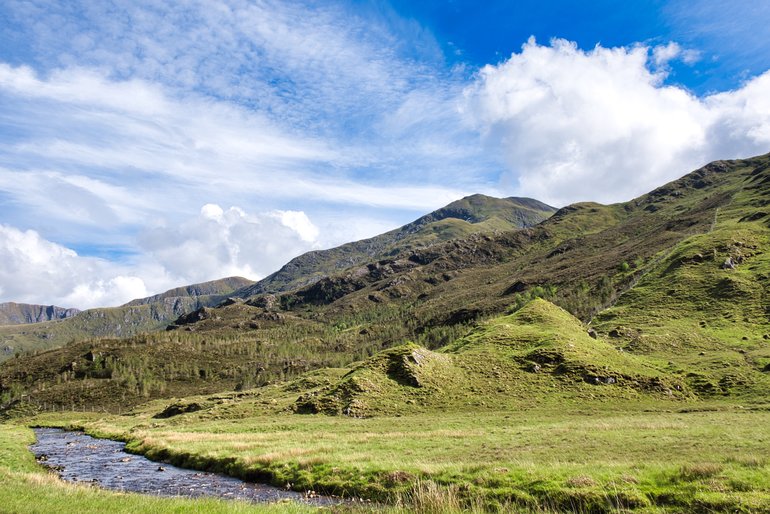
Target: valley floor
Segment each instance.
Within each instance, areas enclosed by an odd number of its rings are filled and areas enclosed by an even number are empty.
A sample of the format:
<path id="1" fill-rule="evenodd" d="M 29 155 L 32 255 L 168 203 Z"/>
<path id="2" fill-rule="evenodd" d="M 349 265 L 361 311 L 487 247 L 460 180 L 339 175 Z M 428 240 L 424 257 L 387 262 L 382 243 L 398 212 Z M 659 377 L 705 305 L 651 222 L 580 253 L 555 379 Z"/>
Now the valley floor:
<path id="1" fill-rule="evenodd" d="M 241 502 L 214 500 L 193 500 L 157 497 L 107 491 L 94 487 L 63 482 L 37 464 L 28 447 L 34 440 L 32 429 L 12 424 L 0 424 L 0 513 L 22 513 L 101 514 L 106 512 L 115 513 L 180 513 L 184 512 L 249 514 L 294 513 L 313 512 L 312 508 L 296 505 L 276 505 L 258 506 Z"/>
<path id="2" fill-rule="evenodd" d="M 161 419 L 152 418 L 160 405 L 150 405 L 129 415 L 90 419 L 78 413 L 41 415 L 30 422 L 35 424 L 83 427 L 89 434 L 128 440 L 130 449 L 153 458 L 195 468 L 217 470 L 248 479 L 262 479 L 277 485 L 400 504 L 428 513 L 459 509 L 550 512 L 618 512 L 626 509 L 643 512 L 770 512 L 770 408 L 699 402 L 557 405 L 541 405 L 519 410 L 415 413 L 398 417 L 351 418 L 343 416 L 301 415 L 249 410 L 243 403 L 222 401 L 218 408 Z M 183 509 L 189 502 L 113 494 L 60 484 L 36 468 L 31 456 L 20 454 L 20 440 L 29 443 L 30 431 L 13 426 L 2 426 L 2 453 L 0 505 L 33 506 L 43 501 L 85 502 L 86 506 L 120 505 L 137 513 L 163 505 L 163 510 Z M 236 512 L 269 509 L 299 509 L 295 507 L 254 507 L 210 501 L 200 505 L 201 512 Z"/>

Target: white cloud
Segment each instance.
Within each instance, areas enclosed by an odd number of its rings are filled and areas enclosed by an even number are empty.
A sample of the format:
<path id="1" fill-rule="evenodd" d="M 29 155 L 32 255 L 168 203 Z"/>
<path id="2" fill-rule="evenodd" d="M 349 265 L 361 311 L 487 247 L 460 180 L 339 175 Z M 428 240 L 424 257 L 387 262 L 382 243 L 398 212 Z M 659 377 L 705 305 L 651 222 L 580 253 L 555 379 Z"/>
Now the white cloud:
<path id="1" fill-rule="evenodd" d="M 14 301 L 27 303 L 54 304 L 65 307 L 87 308 L 97 306 L 122 304 L 134 298 L 146 296 L 147 290 L 142 279 L 133 275 L 126 269 L 102 259 L 79 256 L 75 251 L 44 239 L 33 230 L 21 231 L 13 227 L 0 224 L 0 261 L 4 264 L 0 268 L 0 301 Z"/>
<path id="2" fill-rule="evenodd" d="M 761 75 L 750 80 L 737 90 L 711 95 L 704 100 L 704 104 L 712 114 L 708 143 L 712 158 L 725 158 L 717 156 L 747 156 L 770 151 L 770 70 Z"/>
<path id="3" fill-rule="evenodd" d="M 215 204 L 207 204 L 202 207 L 198 217 L 180 225 L 156 227 L 145 232 L 140 239 L 140 244 L 148 257 L 161 266 L 169 276 L 175 277 L 179 284 L 205 281 L 235 275 L 253 279 L 259 279 L 276 270 L 292 258 L 318 246 L 318 230 L 303 211 L 278 211 L 259 214 L 249 214 L 239 207 L 231 207 L 226 210 Z"/>
<path id="4" fill-rule="evenodd" d="M 234 274 L 257 278 L 271 272 L 300 252 L 372 235 L 475 191 L 528 195 L 556 204 L 586 199 L 609 201 L 629 199 L 712 159 L 765 153 L 770 142 L 767 99 L 770 75 L 758 77 L 736 90 L 700 99 L 680 88 L 665 86 L 665 74 L 674 60 L 692 64 L 699 56 L 691 41 L 586 51 L 558 39 L 551 47 L 530 43 L 504 63 L 483 68 L 469 85 L 463 64 L 449 70 L 432 35 L 413 20 L 402 19 L 382 5 L 233 0 L 178 4 L 145 0 L 76 1 L 8 0 L 4 27 L 26 45 L 4 47 L 0 64 L 0 199 L 2 223 L 39 231 L 38 257 L 69 246 L 132 255 L 126 265 L 76 255 L 59 259 L 71 265 L 72 282 L 51 276 L 55 286 L 4 274 L 3 289 L 29 298 L 50 290 L 55 298 L 114 303 L 110 291 L 139 292 L 140 281 L 152 290 Z"/>
<path id="5" fill-rule="evenodd" d="M 670 42 L 666 45 L 661 45 L 653 47 L 652 52 L 652 57 L 654 64 L 658 67 L 662 67 L 668 64 L 668 63 L 681 55 L 683 50 L 679 44 L 675 42 Z"/>
<path id="6" fill-rule="evenodd" d="M 316 243 L 319 235 L 319 230 L 310 220 L 304 212 L 300 211 L 275 211 L 274 216 L 285 226 L 295 231 L 303 241 L 310 243 Z"/>
<path id="7" fill-rule="evenodd" d="M 684 49 L 680 44 L 672 41 L 665 45 L 660 45 L 656 46 L 651 49 L 651 59 L 656 69 L 664 70 L 668 69 L 668 64 L 675 60 L 679 60 L 688 65 L 693 65 L 701 59 L 701 55 L 699 51 L 694 49 Z"/>
<path id="8" fill-rule="evenodd" d="M 25 67 L 0 66 L 0 100 L 4 95 L 18 112 L 15 119 L 40 119 L 19 142 L 0 144 L 0 158 L 4 154 L 14 166 L 6 166 L 8 174 L 0 179 L 0 189 L 18 196 L 18 203 L 84 222 L 100 224 L 111 218 L 120 223 L 134 223 L 166 209 L 169 194 L 186 198 L 173 204 L 184 205 L 203 201 L 215 185 L 222 199 L 236 195 L 284 200 L 309 199 L 341 203 L 413 208 L 423 205 L 425 197 L 456 198 L 460 189 L 435 185 L 392 182 L 374 185 L 356 179 L 354 170 L 373 165 L 402 169 L 405 159 L 418 162 L 459 159 L 472 153 L 472 149 L 452 141 L 461 136 L 453 129 L 448 139 L 445 132 L 430 133 L 430 120 L 454 111 L 445 104 L 442 112 L 434 105 L 430 116 L 411 108 L 404 111 L 420 120 L 410 123 L 403 112 L 399 123 L 407 128 L 420 125 L 412 135 L 399 133 L 391 123 L 388 130 L 402 144 L 397 147 L 354 147 L 292 132 L 277 125 L 261 114 L 225 101 L 213 100 L 193 94 L 177 98 L 163 88 L 137 80 L 125 82 L 94 78 L 94 74 L 80 69 L 59 70 L 44 81 Z M 123 101 L 136 93 L 153 99 L 144 107 Z M 93 95 L 79 93 L 84 72 Z M 61 197 L 57 181 L 73 194 Z M 98 100 L 87 104 L 90 95 Z M 44 162 L 48 170 L 37 169 Z"/>
<path id="9" fill-rule="evenodd" d="M 521 51 L 497 66 L 487 65 L 480 71 L 474 84 L 466 88 L 465 114 L 485 136 L 488 145 L 503 152 L 509 169 L 508 181 L 518 181 L 518 192 L 558 205 L 581 200 L 612 201 L 628 200 L 713 159 L 741 157 L 767 152 L 770 146 L 767 100 L 770 96 L 770 73 L 757 78 L 738 90 L 700 99 L 681 88 L 662 84 L 665 75 L 649 69 L 649 49 L 642 46 L 609 49 L 598 46 L 590 51 L 579 50 L 571 41 L 555 40 L 547 47 L 530 40 Z M 653 64 L 661 65 L 682 53 L 678 46 L 667 45 L 653 55 Z"/>
<path id="10" fill-rule="evenodd" d="M 318 229 L 303 211 L 273 211 L 252 215 L 237 207 L 225 209 L 215 204 L 205 204 L 197 217 L 182 224 L 159 226 L 146 230 L 140 238 L 140 244 L 144 253 L 128 264 L 122 265 L 103 259 L 78 255 L 74 250 L 47 240 L 34 230 L 22 231 L 7 225 L 0 225 L 0 302 L 12 301 L 82 308 L 120 305 L 133 299 L 155 294 L 176 286 L 235 276 L 259 279 L 276 270 L 292 258 L 306 251 L 319 248 Z"/>

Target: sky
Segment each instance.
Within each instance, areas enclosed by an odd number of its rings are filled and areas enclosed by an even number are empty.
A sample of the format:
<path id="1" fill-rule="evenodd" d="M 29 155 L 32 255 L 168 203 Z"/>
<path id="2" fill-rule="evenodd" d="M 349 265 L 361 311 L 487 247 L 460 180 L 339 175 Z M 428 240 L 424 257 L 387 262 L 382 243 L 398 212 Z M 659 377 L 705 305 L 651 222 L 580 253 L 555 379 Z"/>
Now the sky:
<path id="1" fill-rule="evenodd" d="M 4 0 L 0 13 L 0 300 L 83 308 L 117 305 L 178 286 L 237 275 L 257 280 L 277 270 L 295 255 L 383 233 L 468 194 L 532 197 L 558 207 L 579 201 L 617 202 L 629 200 L 713 160 L 750 157 L 770 150 L 770 2 L 697 0 L 573 1 L 366 0 L 312 1 L 233 0 Z"/>

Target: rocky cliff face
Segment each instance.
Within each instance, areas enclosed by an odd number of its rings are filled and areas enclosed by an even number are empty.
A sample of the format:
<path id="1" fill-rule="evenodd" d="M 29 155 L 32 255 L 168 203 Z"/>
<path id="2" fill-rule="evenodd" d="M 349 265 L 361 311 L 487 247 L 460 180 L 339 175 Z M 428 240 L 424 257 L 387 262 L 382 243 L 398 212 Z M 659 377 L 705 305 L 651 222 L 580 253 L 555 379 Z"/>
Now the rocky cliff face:
<path id="1" fill-rule="evenodd" d="M 9 302 L 5 303 L 0 303 L 0 325 L 9 325 L 26 324 L 65 319 L 76 315 L 81 311 L 73 308 L 64 308 L 52 305 L 40 305 Z"/>

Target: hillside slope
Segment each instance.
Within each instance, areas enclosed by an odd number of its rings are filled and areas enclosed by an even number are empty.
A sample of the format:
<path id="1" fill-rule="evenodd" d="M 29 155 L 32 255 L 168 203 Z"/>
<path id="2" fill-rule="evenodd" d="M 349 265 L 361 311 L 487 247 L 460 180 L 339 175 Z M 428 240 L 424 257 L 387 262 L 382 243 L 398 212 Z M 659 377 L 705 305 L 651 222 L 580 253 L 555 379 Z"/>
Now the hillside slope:
<path id="1" fill-rule="evenodd" d="M 398 255 L 357 266 L 294 291 L 255 296 L 178 320 L 175 331 L 145 335 L 142 340 L 90 341 L 37 356 L 15 359 L 0 367 L 0 384 L 9 399 L 25 389 L 31 401 L 99 402 L 105 389 L 117 386 L 113 374 L 121 361 L 119 377 L 132 388 L 121 388 L 124 405 L 190 391 L 220 391 L 235 387 L 244 388 L 295 377 L 318 367 L 346 367 L 410 340 L 431 352 L 471 337 L 476 327 L 526 305 L 532 298 L 543 297 L 589 325 L 598 341 L 624 352 L 616 374 L 646 376 L 648 369 L 695 398 L 711 397 L 740 398 L 743 403 L 762 402 L 770 385 L 770 321 L 768 317 L 770 155 L 750 159 L 715 162 L 629 202 L 606 206 L 587 202 L 565 207 L 537 226 L 517 231 L 483 233 L 404 251 Z M 94 351 L 107 354 L 119 346 L 121 355 L 93 370 L 87 356 Z M 584 362 L 594 367 L 617 355 L 600 351 Z M 50 364 L 75 362 L 75 368 L 90 367 L 87 374 L 63 367 L 50 371 Z M 553 329 L 542 338 L 557 342 L 565 336 Z"/>
<path id="2" fill-rule="evenodd" d="M 287 291 L 308 285 L 348 268 L 368 262 L 390 257 L 408 251 L 429 246 L 444 241 L 465 237 L 475 233 L 516 230 L 533 226 L 548 218 L 556 209 L 536 200 L 512 197 L 501 199 L 475 194 L 453 202 L 410 223 L 399 228 L 371 238 L 345 244 L 335 248 L 308 252 L 292 260 L 276 272 L 253 285 L 245 288 L 236 294 L 241 297 L 246 298 L 257 294 Z"/>
<path id="3" fill-rule="evenodd" d="M 547 398 L 551 401 L 562 399 L 634 399 L 645 395 L 665 399 L 684 399 L 690 396 L 682 378 L 669 373 L 660 362 L 626 353 L 604 341 L 590 337 L 581 323 L 562 309 L 542 299 L 535 299 L 513 314 L 494 318 L 482 323 L 468 334 L 436 352 L 412 343 L 401 345 L 379 353 L 354 367 L 338 380 L 324 387 L 299 395 L 293 407 L 297 413 L 320 413 L 358 417 L 399 414 L 429 409 L 466 410 L 471 406 L 495 405 L 499 407 L 513 408 L 522 402 L 527 403 Z"/>

